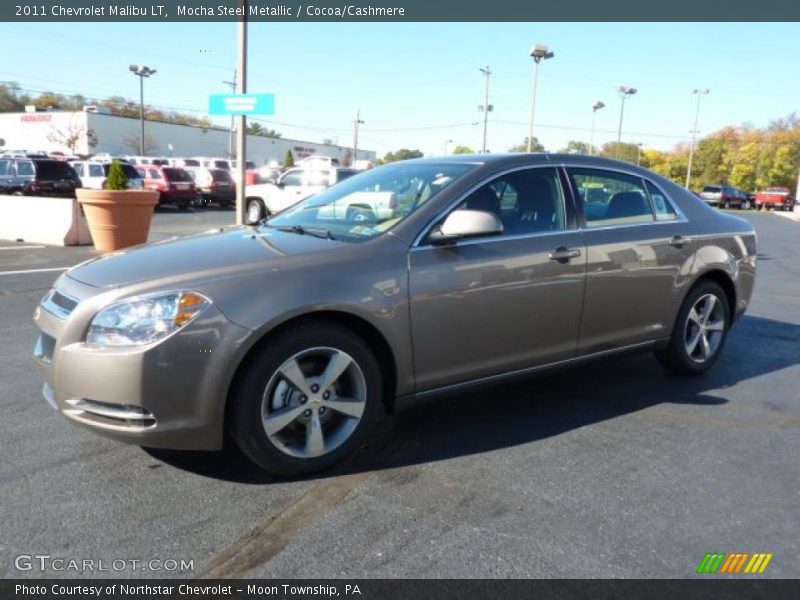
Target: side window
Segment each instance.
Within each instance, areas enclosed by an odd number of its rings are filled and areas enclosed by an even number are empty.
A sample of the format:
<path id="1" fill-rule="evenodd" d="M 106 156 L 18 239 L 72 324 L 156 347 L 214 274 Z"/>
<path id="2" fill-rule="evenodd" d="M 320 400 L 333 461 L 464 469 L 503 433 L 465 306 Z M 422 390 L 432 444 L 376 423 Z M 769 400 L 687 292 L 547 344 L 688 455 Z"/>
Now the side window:
<path id="1" fill-rule="evenodd" d="M 677 214 L 669 201 L 661 191 L 648 181 L 646 181 L 646 186 L 654 209 L 656 220 L 661 221 L 670 220 L 674 220 L 677 218 Z"/>
<path id="2" fill-rule="evenodd" d="M 9 174 L 9 169 L 10 161 L 6 160 L 0 160 L 0 176 L 5 176 Z"/>
<path id="3" fill-rule="evenodd" d="M 105 177 L 104 171 L 102 165 L 91 164 L 88 165 L 89 169 L 89 177 Z"/>
<path id="4" fill-rule="evenodd" d="M 624 174 L 602 170 L 573 168 L 569 170 L 575 187 L 583 202 L 586 227 L 594 227 L 653 222 L 654 217 L 642 179 Z"/>
<path id="5" fill-rule="evenodd" d="M 79 163 L 73 163 L 71 166 L 75 171 L 79 178 L 84 176 L 83 171 L 83 164 Z"/>
<path id="6" fill-rule="evenodd" d="M 17 174 L 24 176 L 31 176 L 35 175 L 33 163 L 29 161 L 19 161 L 17 164 Z"/>
<path id="7" fill-rule="evenodd" d="M 456 209 L 480 210 L 493 213 L 502 221 L 505 235 L 522 235 L 564 230 L 566 226 L 565 204 L 563 190 L 556 170 L 548 167 L 518 171 L 504 175 L 478 189 L 467 197 Z"/>
<path id="8" fill-rule="evenodd" d="M 286 172 L 281 181 L 285 186 L 298 186 L 302 185 L 302 172 L 299 170 L 291 170 Z"/>
<path id="9" fill-rule="evenodd" d="M 161 173 L 156 169 L 149 169 L 148 172 L 148 177 L 152 179 L 156 179 L 158 180 L 162 179 Z"/>

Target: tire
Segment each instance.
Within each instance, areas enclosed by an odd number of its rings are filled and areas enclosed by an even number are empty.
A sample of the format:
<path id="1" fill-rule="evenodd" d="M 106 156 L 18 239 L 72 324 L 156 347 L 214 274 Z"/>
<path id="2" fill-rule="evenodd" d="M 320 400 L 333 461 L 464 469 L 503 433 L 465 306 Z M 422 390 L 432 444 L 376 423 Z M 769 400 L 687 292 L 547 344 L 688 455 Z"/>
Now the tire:
<path id="1" fill-rule="evenodd" d="M 311 321 L 278 334 L 249 358 L 232 391 L 228 413 L 228 428 L 237 445 L 255 464 L 275 475 L 295 476 L 322 470 L 332 466 L 358 447 L 382 412 L 382 385 L 380 368 L 368 345 L 361 338 L 342 326 L 324 321 Z M 336 364 L 345 368 L 331 380 L 335 383 L 325 390 L 324 376 L 326 367 Z M 266 427 L 271 418 L 273 424 L 269 434 Z"/>
<path id="2" fill-rule="evenodd" d="M 26 194 L 21 190 L 16 190 L 10 193 L 13 196 L 23 196 Z"/>
<path id="3" fill-rule="evenodd" d="M 740 210 L 750 210 L 751 206 L 750 201 L 746 200 L 740 204 L 739 207 Z"/>
<path id="4" fill-rule="evenodd" d="M 730 201 L 729 200 L 725 200 L 723 203 L 723 208 L 726 209 L 730 209 L 731 207 Z"/>
<path id="5" fill-rule="evenodd" d="M 257 200 L 250 200 L 247 202 L 246 217 L 246 222 L 249 224 L 256 224 L 264 218 L 264 212 L 262 208 L 261 203 Z"/>
<path id="6" fill-rule="evenodd" d="M 724 290 L 716 283 L 709 280 L 701 280 L 688 293 L 679 311 L 669 344 L 665 349 L 656 352 L 657 359 L 673 373 L 683 375 L 695 375 L 705 372 L 716 362 L 724 347 L 730 326 L 730 309 Z M 707 303 L 711 302 L 710 313 L 706 315 Z"/>
<path id="7" fill-rule="evenodd" d="M 197 193 L 194 198 L 193 201 L 195 208 L 201 208 L 204 206 L 205 202 L 203 195 L 199 193 Z"/>

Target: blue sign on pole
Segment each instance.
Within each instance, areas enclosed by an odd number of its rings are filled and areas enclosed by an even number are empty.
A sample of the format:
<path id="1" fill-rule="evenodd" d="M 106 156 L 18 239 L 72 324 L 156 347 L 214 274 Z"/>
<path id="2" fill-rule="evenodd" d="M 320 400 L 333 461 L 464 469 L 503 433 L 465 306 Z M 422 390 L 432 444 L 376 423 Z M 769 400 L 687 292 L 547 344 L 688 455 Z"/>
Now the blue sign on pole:
<path id="1" fill-rule="evenodd" d="M 257 114 L 266 115 L 270 115 L 274 114 L 274 109 L 275 99 L 274 94 L 211 94 L 209 97 L 209 115 L 252 115 Z"/>

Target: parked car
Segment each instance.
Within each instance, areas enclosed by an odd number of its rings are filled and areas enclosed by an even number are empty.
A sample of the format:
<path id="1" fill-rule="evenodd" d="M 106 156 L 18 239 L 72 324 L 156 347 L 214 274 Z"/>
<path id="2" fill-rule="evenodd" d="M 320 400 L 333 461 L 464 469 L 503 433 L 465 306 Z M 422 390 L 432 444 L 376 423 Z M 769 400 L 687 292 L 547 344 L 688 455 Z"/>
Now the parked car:
<path id="1" fill-rule="evenodd" d="M 143 246 L 80 264 L 60 276 L 33 316 L 40 333 L 34 352 L 47 401 L 67 418 L 111 438 L 147 447 L 212 450 L 221 448 L 227 435 L 257 464 L 274 473 L 295 475 L 327 468 L 361 446 L 380 413 L 423 399 L 636 351 L 655 351 L 660 362 L 677 374 L 699 374 L 721 358 L 729 330 L 749 307 L 756 271 L 756 236 L 749 221 L 712 209 L 669 179 L 625 162 L 583 155 L 479 155 L 402 161 L 366 171 L 333 186 L 254 227 L 243 226 Z M 370 224 L 329 217 L 355 193 L 394 193 L 397 209 Z M 587 189 L 614 190 L 590 218 L 585 211 Z M 728 361 L 749 360 L 737 352 Z"/>
<path id="2" fill-rule="evenodd" d="M 757 208 L 769 210 L 771 207 L 777 210 L 790 211 L 794 209 L 795 199 L 792 193 L 788 188 L 782 187 L 770 187 L 756 194 L 755 204 Z"/>
<path id="3" fill-rule="evenodd" d="M 296 161 L 296 166 L 313 167 L 325 168 L 342 167 L 341 163 L 338 158 L 321 155 L 311 155 Z"/>
<path id="4" fill-rule="evenodd" d="M 231 167 L 230 161 L 227 159 L 211 157 L 195 157 L 195 159 L 199 161 L 201 166 L 207 168 L 213 168 L 222 169 L 230 171 Z"/>
<path id="5" fill-rule="evenodd" d="M 193 180 L 186 170 L 174 167 L 154 166 L 142 166 L 137 169 L 144 181 L 144 188 L 159 191 L 159 206 L 170 204 L 176 204 L 182 209 L 186 209 L 195 201 L 196 193 L 196 188 Z"/>
<path id="6" fill-rule="evenodd" d="M 73 168 L 66 162 L 58 160 L 33 158 L 0 158 L 0 194 L 75 197 L 75 190 L 81 187 L 81 181 Z"/>
<path id="7" fill-rule="evenodd" d="M 138 167 L 151 165 L 156 166 L 168 166 L 170 163 L 169 159 L 162 157 L 136 156 L 127 156 L 123 158 L 131 164 Z"/>
<path id="8" fill-rule="evenodd" d="M 705 186 L 699 196 L 710 205 L 728 209 L 734 207 L 747 210 L 751 207 L 747 193 L 735 187 L 722 185 L 720 186 Z"/>
<path id="9" fill-rule="evenodd" d="M 171 158 L 170 161 L 170 166 L 182 168 L 196 168 L 201 166 L 200 161 L 196 159 L 190 158 Z"/>
<path id="10" fill-rule="evenodd" d="M 320 168 L 316 166 L 291 168 L 285 171 L 277 179 L 267 183 L 247 185 L 245 189 L 247 222 L 252 224 L 257 222 L 269 215 L 278 213 L 302 200 L 354 175 L 359 171 L 353 169 L 337 168 Z"/>
<path id="11" fill-rule="evenodd" d="M 76 172 L 81 181 L 82 187 L 92 189 L 104 189 L 109 170 L 112 163 L 108 162 L 92 161 L 73 161 L 69 163 Z M 126 163 L 120 163 L 123 170 L 128 179 L 128 189 L 142 189 L 144 186 L 144 181 L 137 169 L 131 165 Z"/>
<path id="12" fill-rule="evenodd" d="M 204 168 L 185 169 L 194 182 L 196 190 L 195 205 L 202 206 L 211 203 L 217 203 L 223 206 L 231 206 L 235 205 L 236 197 L 236 185 L 230 172 L 222 169 Z"/>

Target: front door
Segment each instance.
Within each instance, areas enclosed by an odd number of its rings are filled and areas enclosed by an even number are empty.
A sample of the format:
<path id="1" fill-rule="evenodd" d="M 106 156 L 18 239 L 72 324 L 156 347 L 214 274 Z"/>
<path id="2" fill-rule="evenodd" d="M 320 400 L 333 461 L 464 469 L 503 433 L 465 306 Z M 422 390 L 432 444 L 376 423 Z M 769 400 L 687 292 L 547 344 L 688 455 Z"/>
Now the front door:
<path id="1" fill-rule="evenodd" d="M 566 201 L 564 181 L 555 168 L 527 168 L 501 176 L 474 191 L 454 209 L 484 210 L 495 213 L 504 223 L 503 235 L 467 240 L 443 247 L 430 245 L 425 239 L 410 251 L 409 263 L 412 331 L 417 389 L 423 391 L 462 381 L 481 378 L 571 357 L 576 353 L 585 277 L 585 254 L 581 233 L 576 229 L 573 209 Z"/>

